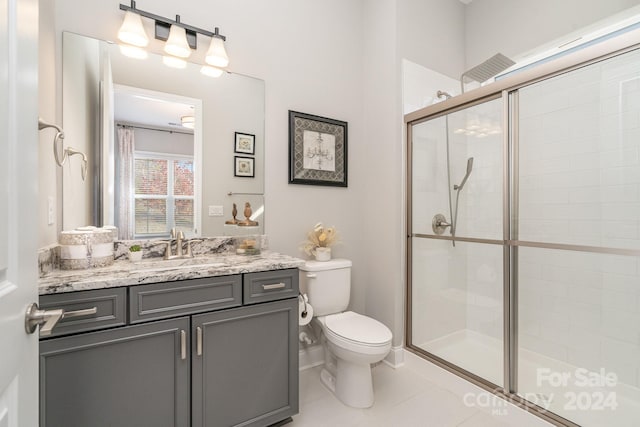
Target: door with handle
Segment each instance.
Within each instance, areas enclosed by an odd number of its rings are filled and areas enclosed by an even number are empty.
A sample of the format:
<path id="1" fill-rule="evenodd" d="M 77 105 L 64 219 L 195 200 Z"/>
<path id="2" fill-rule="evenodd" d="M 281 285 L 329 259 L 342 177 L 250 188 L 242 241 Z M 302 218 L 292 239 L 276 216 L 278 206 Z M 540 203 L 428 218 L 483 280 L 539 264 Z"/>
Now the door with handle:
<path id="1" fill-rule="evenodd" d="M 0 425 L 9 427 L 26 426 L 37 426 L 38 420 L 38 376 L 38 334 L 27 334 L 24 325 L 25 312 L 28 305 L 37 300 L 37 247 L 38 243 L 37 226 L 38 196 L 37 192 L 38 162 L 38 84 L 37 80 L 38 30 L 38 2 L 34 0 L 0 0 L 0 250 L 0 339 L 2 343 L 0 354 Z"/>

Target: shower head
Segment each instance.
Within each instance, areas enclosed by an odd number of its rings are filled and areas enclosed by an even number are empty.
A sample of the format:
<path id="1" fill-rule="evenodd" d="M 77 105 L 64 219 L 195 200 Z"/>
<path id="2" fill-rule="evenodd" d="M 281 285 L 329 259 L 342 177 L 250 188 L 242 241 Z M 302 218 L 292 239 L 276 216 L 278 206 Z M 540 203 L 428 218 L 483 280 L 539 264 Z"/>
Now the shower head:
<path id="1" fill-rule="evenodd" d="M 437 98 L 444 98 L 448 99 L 452 97 L 448 92 L 440 90 L 438 90 L 437 94 Z"/>
<path id="2" fill-rule="evenodd" d="M 466 182 L 472 171 L 473 167 L 473 157 L 469 157 L 467 163 L 466 173 L 462 181 L 459 185 L 454 185 L 454 190 L 456 190 L 461 191 L 463 188 Z"/>
<path id="3" fill-rule="evenodd" d="M 465 72 L 461 75 L 460 80 L 462 92 L 464 93 L 464 86 L 465 78 L 481 83 L 493 77 L 515 64 L 514 61 L 500 53 L 498 53 L 489 59 Z"/>

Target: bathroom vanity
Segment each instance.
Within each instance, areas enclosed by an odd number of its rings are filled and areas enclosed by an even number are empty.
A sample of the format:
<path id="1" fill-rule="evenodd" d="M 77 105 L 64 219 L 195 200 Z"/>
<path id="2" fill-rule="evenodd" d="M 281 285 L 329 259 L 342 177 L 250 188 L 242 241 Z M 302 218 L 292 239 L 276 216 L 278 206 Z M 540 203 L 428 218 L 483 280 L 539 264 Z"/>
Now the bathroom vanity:
<path id="1" fill-rule="evenodd" d="M 282 422 L 298 412 L 298 268 L 303 262 L 295 258 L 267 252 L 259 256 L 220 256 L 208 264 L 182 265 L 165 264 L 161 261 L 140 267 L 126 261 L 116 262 L 113 267 L 75 272 L 52 271 L 40 279 L 40 306 L 45 309 L 90 310 L 96 313 L 83 316 L 63 318 L 48 337 L 40 337 L 40 426 L 112 426 L 266 426 Z"/>

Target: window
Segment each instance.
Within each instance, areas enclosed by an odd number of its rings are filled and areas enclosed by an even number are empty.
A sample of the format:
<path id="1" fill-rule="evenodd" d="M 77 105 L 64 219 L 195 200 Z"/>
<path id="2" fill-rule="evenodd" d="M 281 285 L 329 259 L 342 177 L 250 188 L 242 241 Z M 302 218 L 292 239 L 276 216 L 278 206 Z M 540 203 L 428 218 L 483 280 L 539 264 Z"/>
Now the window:
<path id="1" fill-rule="evenodd" d="M 134 157 L 134 214 L 135 238 L 168 236 L 171 227 L 189 234 L 194 233 L 194 163 L 192 157 L 143 152 L 135 152 Z"/>

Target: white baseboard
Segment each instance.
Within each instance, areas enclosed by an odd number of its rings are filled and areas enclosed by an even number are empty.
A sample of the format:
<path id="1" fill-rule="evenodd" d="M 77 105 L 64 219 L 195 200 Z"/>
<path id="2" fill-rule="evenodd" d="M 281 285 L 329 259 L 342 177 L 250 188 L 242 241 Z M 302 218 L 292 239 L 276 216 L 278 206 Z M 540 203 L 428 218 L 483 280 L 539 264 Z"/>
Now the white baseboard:
<path id="1" fill-rule="evenodd" d="M 300 348 L 299 353 L 299 370 L 303 370 L 307 369 L 324 364 L 324 350 L 321 344 L 317 344 L 315 345 L 307 346 L 304 348 Z"/>
<path id="2" fill-rule="evenodd" d="M 402 345 L 396 347 L 392 347 L 389 353 L 383 361 L 386 364 L 395 369 L 400 367 L 404 365 L 404 361 L 405 361 L 404 357 L 405 351 Z"/>

